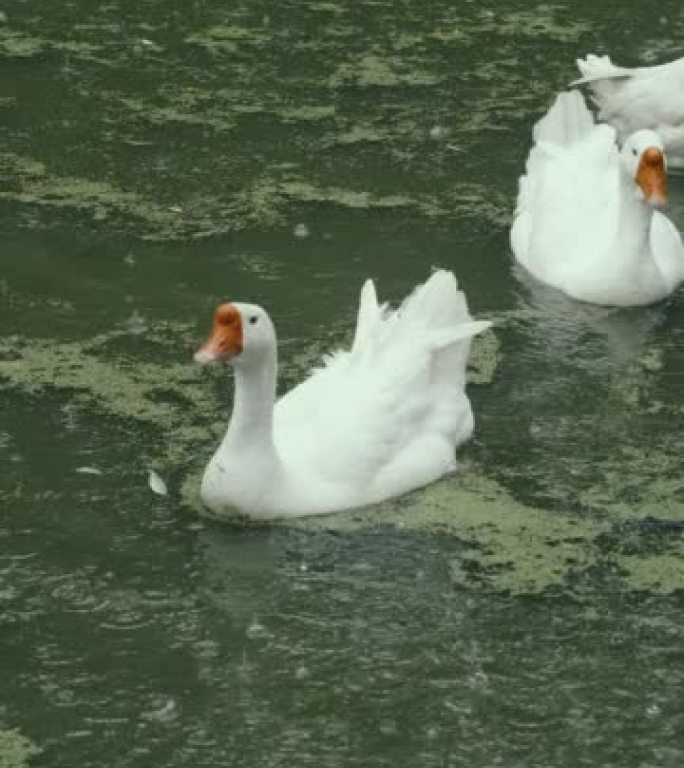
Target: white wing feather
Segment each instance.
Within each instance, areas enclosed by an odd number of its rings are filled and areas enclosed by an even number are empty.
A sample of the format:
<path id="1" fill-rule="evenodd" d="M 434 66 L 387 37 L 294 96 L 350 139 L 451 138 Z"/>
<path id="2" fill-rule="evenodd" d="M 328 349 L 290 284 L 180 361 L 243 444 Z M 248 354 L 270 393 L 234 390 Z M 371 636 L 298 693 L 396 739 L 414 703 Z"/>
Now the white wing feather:
<path id="1" fill-rule="evenodd" d="M 678 284 L 684 280 L 684 252 L 681 235 L 677 228 L 672 221 L 661 213 L 656 211 L 653 216 L 651 227 L 651 240 L 654 260 L 669 290 L 673 290 Z"/>
<path id="2" fill-rule="evenodd" d="M 330 482 L 348 482 L 353 476 L 360 486 L 370 482 L 415 438 L 423 433 L 437 433 L 455 444 L 460 441 L 457 428 L 463 419 L 463 408 L 469 406 L 463 387 L 470 338 L 488 327 L 489 322 L 472 322 L 464 299 L 451 272 L 437 271 L 393 313 L 377 303 L 373 282 L 368 281 L 362 289 L 356 333 L 352 349 L 336 353 L 324 367 L 277 402 L 275 414 L 275 441 L 280 456 L 296 457 L 297 463 Z"/>
<path id="3" fill-rule="evenodd" d="M 607 56 L 601 57 L 590 55 L 585 59 L 576 61 L 583 76 L 573 84 L 589 84 L 598 107 L 600 119 L 613 123 L 618 129 L 623 137 L 639 129 L 648 128 L 662 132 L 664 127 L 684 127 L 684 58 L 665 64 L 650 67 L 626 68 L 615 66 Z"/>
<path id="4" fill-rule="evenodd" d="M 557 285 L 562 281 L 561 274 L 566 267 L 570 270 L 583 269 L 575 254 L 585 252 L 589 260 L 611 244 L 614 238 L 618 219 L 619 158 L 615 142 L 615 130 L 608 126 L 595 124 L 580 94 L 573 92 L 559 95 L 554 105 L 535 127 L 534 134 L 536 143 L 530 152 L 526 167 L 526 175 L 521 178 L 515 221 L 511 234 L 511 244 L 517 259 L 540 278 Z"/>

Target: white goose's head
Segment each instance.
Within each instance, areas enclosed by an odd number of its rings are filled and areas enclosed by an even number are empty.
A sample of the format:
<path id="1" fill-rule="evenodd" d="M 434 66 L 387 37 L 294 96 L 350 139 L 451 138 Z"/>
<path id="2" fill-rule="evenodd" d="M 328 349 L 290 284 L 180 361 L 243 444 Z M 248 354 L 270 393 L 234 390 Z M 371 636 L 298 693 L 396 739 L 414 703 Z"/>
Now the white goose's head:
<path id="1" fill-rule="evenodd" d="M 642 200 L 655 207 L 661 207 L 667 203 L 666 169 L 666 160 L 662 140 L 656 132 L 649 130 L 639 130 L 633 134 L 624 142 L 621 152 L 622 162 L 628 173 L 636 182 L 636 194 L 638 199 Z"/>
<path id="2" fill-rule="evenodd" d="M 212 329 L 206 341 L 194 355 L 195 361 L 202 364 L 228 362 L 234 365 L 257 364 L 264 358 L 273 355 L 276 344 L 275 330 L 268 314 L 258 305 L 232 302 L 219 305 L 214 312 Z"/>

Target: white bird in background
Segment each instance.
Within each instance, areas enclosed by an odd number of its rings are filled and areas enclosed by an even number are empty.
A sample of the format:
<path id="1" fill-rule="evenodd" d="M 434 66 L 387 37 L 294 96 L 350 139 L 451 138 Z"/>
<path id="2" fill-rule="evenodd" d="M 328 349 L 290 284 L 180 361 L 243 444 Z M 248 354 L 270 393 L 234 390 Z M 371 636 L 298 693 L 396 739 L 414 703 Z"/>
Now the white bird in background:
<path id="1" fill-rule="evenodd" d="M 588 84 L 599 109 L 599 119 L 612 125 L 617 129 L 621 140 L 640 129 L 651 129 L 660 134 L 671 168 L 684 168 L 684 58 L 662 65 L 646 67 L 626 68 L 614 65 L 608 56 L 598 56 L 589 54 L 584 60 L 578 59 L 577 64 L 582 75 L 574 84 Z"/>
<path id="2" fill-rule="evenodd" d="M 534 145 L 529 154 L 525 175 L 521 177 L 516 214 L 511 233 L 511 245 L 516 259 L 538 279 L 560 289 L 574 298 L 599 304 L 625 306 L 652 303 L 670 294 L 684 278 L 684 251 L 680 234 L 668 218 L 656 210 L 666 200 L 666 177 L 663 144 L 657 133 L 642 129 L 630 136 L 619 151 L 614 128 L 604 124 L 597 126 L 579 91 L 560 94 L 549 111 L 534 127 Z"/>
<path id="3" fill-rule="evenodd" d="M 256 518 L 320 514 L 376 503 L 426 485 L 455 469 L 454 449 L 471 436 L 474 420 L 464 384 L 471 337 L 486 329 L 491 323 L 472 319 L 453 273 L 438 270 L 394 311 L 377 302 L 374 284 L 369 279 L 362 288 L 355 336 L 351 350 L 337 352 L 307 379 L 276 402 L 277 348 L 275 329 L 266 311 L 259 306 L 237 302 L 222 304 L 215 310 L 212 333 L 194 357 L 198 363 L 229 361 L 235 372 L 234 407 L 226 435 L 204 471 L 200 497 L 211 510 L 220 515 L 236 510 Z"/>

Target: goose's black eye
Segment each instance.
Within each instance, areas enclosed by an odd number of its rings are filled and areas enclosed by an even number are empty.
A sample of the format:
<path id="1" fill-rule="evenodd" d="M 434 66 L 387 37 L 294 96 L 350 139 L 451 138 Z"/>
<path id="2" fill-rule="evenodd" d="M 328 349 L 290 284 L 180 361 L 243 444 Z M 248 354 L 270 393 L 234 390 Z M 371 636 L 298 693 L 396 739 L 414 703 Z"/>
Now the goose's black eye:
<path id="1" fill-rule="evenodd" d="M 258 320 L 258 317 L 256 316 L 251 316 L 249 320 L 250 324 L 256 324 Z"/>
<path id="2" fill-rule="evenodd" d="M 638 152 L 636 148 L 633 148 L 632 150 L 632 154 L 635 156 L 639 155 L 638 154 Z"/>

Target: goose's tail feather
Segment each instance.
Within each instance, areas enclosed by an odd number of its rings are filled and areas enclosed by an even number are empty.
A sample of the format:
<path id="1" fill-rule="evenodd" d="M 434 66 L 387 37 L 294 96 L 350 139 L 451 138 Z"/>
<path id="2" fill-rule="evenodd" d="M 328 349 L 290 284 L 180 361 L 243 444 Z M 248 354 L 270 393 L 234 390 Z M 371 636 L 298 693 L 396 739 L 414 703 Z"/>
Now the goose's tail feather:
<path id="1" fill-rule="evenodd" d="M 577 91 L 567 91 L 559 94 L 554 103 L 545 116 L 538 121 L 534 128 L 533 134 L 535 142 L 544 142 L 562 146 L 568 146 L 584 138 L 594 128 L 594 119 L 586 104 L 582 95 Z"/>
<path id="2" fill-rule="evenodd" d="M 474 321 L 469 312 L 465 296 L 460 289 L 453 273 L 446 270 L 437 270 L 408 296 L 396 311 L 389 311 L 386 304 L 378 304 L 373 282 L 368 280 L 362 288 L 355 336 L 351 353 L 358 359 L 363 358 L 374 366 L 380 358 L 403 359 L 421 350 L 430 357 L 434 381 L 449 382 L 450 387 L 463 388 L 471 338 L 487 329 L 492 324 L 487 321 Z"/>
<path id="3" fill-rule="evenodd" d="M 633 74 L 632 70 L 620 67 L 613 64 L 609 56 L 599 56 L 590 54 L 584 59 L 577 59 L 576 62 L 582 76 L 570 84 L 573 85 L 579 85 L 608 79 L 609 80 L 629 77 Z"/>
<path id="4" fill-rule="evenodd" d="M 420 328 L 427 344 L 432 351 L 433 381 L 439 386 L 464 388 L 471 338 L 487 329 L 492 324 L 487 321 L 474 321 L 470 314 L 464 292 L 459 289 L 456 278 L 452 272 L 445 270 L 437 270 L 405 300 L 397 313 L 400 322 L 412 328 Z"/>

